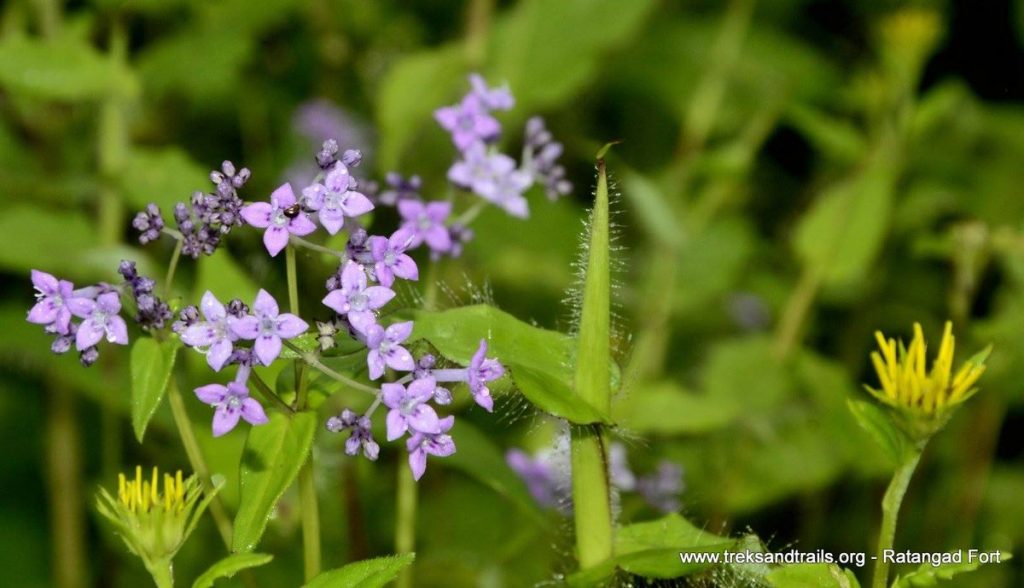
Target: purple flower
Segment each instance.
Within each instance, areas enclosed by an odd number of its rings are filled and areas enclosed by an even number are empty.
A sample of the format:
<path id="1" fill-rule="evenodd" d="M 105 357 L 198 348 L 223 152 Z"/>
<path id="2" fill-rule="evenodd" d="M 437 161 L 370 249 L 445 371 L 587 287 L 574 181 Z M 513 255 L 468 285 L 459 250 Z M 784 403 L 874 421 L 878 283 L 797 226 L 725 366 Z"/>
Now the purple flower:
<path id="1" fill-rule="evenodd" d="M 409 452 L 409 463 L 415 480 L 419 480 L 425 471 L 428 454 L 440 457 L 446 457 L 455 453 L 456 448 L 452 437 L 447 433 L 454 424 L 454 416 L 449 416 L 438 421 L 437 431 L 428 433 L 418 431 L 413 433 L 407 441 L 406 445 Z"/>
<path id="2" fill-rule="evenodd" d="M 399 229 L 389 239 L 382 236 L 374 236 L 369 238 L 369 247 L 374 262 L 374 269 L 377 280 L 382 286 L 389 287 L 394 283 L 395 276 L 409 280 L 418 280 L 418 267 L 411 257 L 404 253 L 415 237 L 406 229 Z"/>
<path id="3" fill-rule="evenodd" d="M 334 234 L 343 228 L 345 217 L 356 217 L 372 210 L 374 206 L 366 196 L 359 192 L 354 191 L 355 181 L 349 173 L 348 168 L 339 161 L 326 175 L 324 182 L 311 185 L 303 190 L 303 197 L 311 210 L 317 211 L 321 223 L 330 234 Z"/>
<path id="4" fill-rule="evenodd" d="M 563 146 L 559 143 L 554 141 L 550 132 L 546 129 L 543 119 L 536 115 L 526 122 L 523 168 L 531 173 L 534 179 L 545 187 L 546 194 L 550 200 L 554 200 L 571 192 L 573 186 L 565 177 L 566 173 L 564 167 L 557 162 L 563 151 Z"/>
<path id="5" fill-rule="evenodd" d="M 248 389 L 243 382 L 233 381 L 226 386 L 219 384 L 209 384 L 195 389 L 195 393 L 201 401 L 215 408 L 212 427 L 214 437 L 220 437 L 233 429 L 241 418 L 253 425 L 263 424 L 269 421 L 262 406 L 256 400 L 249 397 Z"/>
<path id="6" fill-rule="evenodd" d="M 408 431 L 427 433 L 441 433 L 438 416 L 432 407 L 426 404 L 433 396 L 436 383 L 432 376 L 415 380 L 409 384 L 408 388 L 399 383 L 388 383 L 381 385 L 383 403 L 391 409 L 388 413 L 386 419 L 388 442 L 399 438 Z"/>
<path id="7" fill-rule="evenodd" d="M 329 418 L 325 425 L 329 431 L 337 433 L 347 429 L 351 429 L 351 433 L 345 444 L 345 453 L 354 457 L 361 447 L 365 458 L 375 461 L 379 454 L 379 446 L 372 437 L 370 418 L 364 415 L 357 415 L 348 409 L 344 409 L 339 416 Z"/>
<path id="8" fill-rule="evenodd" d="M 263 365 L 270 365 L 280 354 L 283 339 L 291 339 L 305 332 L 308 328 L 308 324 L 294 314 L 279 312 L 278 304 L 270 294 L 262 289 L 258 292 L 253 305 L 254 315 L 237 318 L 233 316 L 227 317 L 228 324 L 233 332 L 242 339 L 255 340 L 254 353 Z"/>
<path id="9" fill-rule="evenodd" d="M 124 345 L 128 343 L 127 327 L 125 321 L 117 314 L 122 307 L 117 292 L 107 292 L 101 294 L 94 300 L 82 297 L 75 297 L 65 300 L 72 314 L 84 319 L 78 328 L 76 336 L 76 349 L 82 351 L 97 344 L 105 337 L 110 342 Z"/>
<path id="10" fill-rule="evenodd" d="M 271 256 L 276 256 L 288 243 L 289 233 L 299 236 L 307 235 L 315 231 L 316 227 L 305 212 L 297 206 L 296 199 L 290 184 L 286 183 L 277 188 L 271 195 L 270 203 L 258 202 L 250 204 L 242 208 L 240 212 L 242 218 L 250 225 L 257 228 L 267 228 L 263 240 L 266 247 Z"/>
<path id="11" fill-rule="evenodd" d="M 542 506 L 553 507 L 558 504 L 558 489 L 551 465 L 542 458 L 534 458 L 523 451 L 518 449 L 511 449 L 506 454 L 506 462 L 513 471 L 525 482 L 532 497 Z"/>
<path id="12" fill-rule="evenodd" d="M 637 480 L 636 476 L 629 466 L 626 446 L 618 442 L 612 442 L 608 448 L 608 467 L 609 479 L 612 485 L 622 491 L 632 491 L 636 489 L 637 484 Z"/>
<path id="13" fill-rule="evenodd" d="M 146 206 L 145 210 L 138 212 L 132 222 L 132 226 L 140 232 L 139 238 L 139 242 L 144 245 L 159 238 L 160 233 L 165 226 L 159 209 L 155 203 L 151 203 Z"/>
<path id="14" fill-rule="evenodd" d="M 507 84 L 500 87 L 490 88 L 488 87 L 484 78 L 478 74 L 471 74 L 469 78 L 472 88 L 472 94 L 476 96 L 485 107 L 491 110 L 511 110 L 514 106 L 514 99 L 509 89 Z"/>
<path id="15" fill-rule="evenodd" d="M 432 251 L 445 252 L 451 248 L 451 240 L 450 235 L 444 224 L 451 212 L 452 207 L 450 202 L 442 201 L 437 201 L 425 203 L 413 200 L 403 200 L 398 203 L 397 208 L 404 221 L 401 228 L 410 232 L 413 236 L 408 248 L 416 248 L 425 241 Z"/>
<path id="16" fill-rule="evenodd" d="M 390 189 L 382 191 L 377 198 L 379 203 L 390 206 L 394 206 L 397 202 L 407 199 L 420 200 L 419 192 L 422 186 L 421 178 L 417 175 L 413 175 L 406 179 L 396 172 L 389 172 L 386 176 L 385 181 Z"/>
<path id="17" fill-rule="evenodd" d="M 461 151 L 465 150 L 476 141 L 490 142 L 496 140 L 500 133 L 501 127 L 497 120 L 490 116 L 479 96 L 472 93 L 464 97 L 460 104 L 441 108 L 435 111 L 434 116 L 437 122 L 451 134 L 455 146 Z"/>
<path id="18" fill-rule="evenodd" d="M 363 266 L 349 260 L 342 271 L 340 288 L 329 293 L 322 301 L 325 305 L 342 315 L 346 315 L 350 324 L 359 331 L 365 333 L 369 327 L 376 322 L 374 310 L 383 306 L 395 296 L 395 292 L 386 287 L 380 286 L 367 287 L 367 278 Z"/>
<path id="19" fill-rule="evenodd" d="M 366 342 L 370 350 L 367 358 L 370 379 L 375 380 L 383 375 L 386 366 L 396 370 L 405 371 L 412 371 L 416 367 L 412 356 L 406 348 L 400 345 L 404 341 L 410 336 L 413 328 L 413 321 L 392 324 L 386 329 L 376 324 L 370 326 L 366 332 Z"/>
<path id="20" fill-rule="evenodd" d="M 493 411 L 493 401 L 486 383 L 500 378 L 504 373 L 504 367 L 495 359 L 486 358 L 487 342 L 482 339 L 477 351 L 472 358 L 467 371 L 467 379 L 470 391 L 478 405 L 484 408 L 489 412 Z"/>
<path id="21" fill-rule="evenodd" d="M 661 461 L 654 473 L 643 476 L 637 482 L 637 491 L 651 506 L 663 512 L 677 512 L 681 507 L 679 496 L 685 489 L 682 467 L 670 461 Z"/>
<path id="22" fill-rule="evenodd" d="M 209 366 L 215 371 L 220 371 L 230 357 L 233 350 L 233 343 L 238 337 L 228 325 L 228 314 L 223 304 L 219 302 L 212 292 L 206 291 L 201 300 L 201 309 L 206 321 L 188 326 L 181 335 L 182 342 L 190 346 L 200 348 L 206 347 L 206 356 Z"/>
<path id="23" fill-rule="evenodd" d="M 27 316 L 27 322 L 52 327 L 54 332 L 62 335 L 68 333 L 71 313 L 67 303 L 73 296 L 73 284 L 65 280 L 59 280 L 52 275 L 38 270 L 31 270 L 31 279 L 36 292 L 37 303 L 32 307 Z"/>
<path id="24" fill-rule="evenodd" d="M 514 216 L 525 218 L 528 214 L 528 206 L 523 194 L 533 183 L 533 178 L 529 173 L 519 170 L 511 157 L 500 153 L 488 153 L 486 147 L 478 141 L 463 152 L 464 158 L 452 165 L 448 172 L 448 180 L 461 187 L 471 190 L 485 199 L 503 208 Z"/>

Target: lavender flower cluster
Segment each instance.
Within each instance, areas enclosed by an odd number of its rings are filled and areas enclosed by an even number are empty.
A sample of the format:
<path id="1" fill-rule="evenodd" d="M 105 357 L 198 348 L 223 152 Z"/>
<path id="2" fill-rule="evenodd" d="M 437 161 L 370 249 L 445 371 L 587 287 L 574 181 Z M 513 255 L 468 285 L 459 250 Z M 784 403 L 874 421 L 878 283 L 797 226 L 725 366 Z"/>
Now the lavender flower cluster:
<path id="1" fill-rule="evenodd" d="M 416 480 L 424 474 L 428 456 L 445 457 L 455 452 L 452 415 L 441 417 L 437 409 L 452 403 L 451 384 L 465 383 L 476 404 L 491 412 L 494 404 L 488 384 L 505 374 L 500 361 L 487 357 L 487 341 L 482 340 L 467 367 L 439 367 L 431 354 L 414 357 L 407 346 L 415 325 L 410 321 L 381 324 L 383 308 L 396 297 L 395 280 L 419 280 L 419 268 L 409 252 L 425 245 L 432 260 L 458 255 L 473 233 L 467 226 L 472 214 L 453 221 L 451 201 L 424 201 L 420 177 L 387 173 L 387 189 L 380 193 L 352 174 L 362 161 L 360 150 L 341 150 L 335 140 L 327 140 L 313 158 L 320 172 L 299 194 L 286 182 L 272 192 L 268 201 L 245 203 L 238 192 L 252 175 L 228 161 L 209 175 L 216 188 L 211 192 L 197 192 L 173 209 L 177 230 L 168 229 L 156 204 L 150 204 L 132 220 L 143 245 L 166 234 L 178 240 L 181 252 L 192 258 L 213 254 L 233 228 L 244 224 L 262 230 L 264 246 L 272 258 L 288 247 L 306 247 L 339 256 L 339 267 L 326 283 L 328 292 L 321 302 L 334 313 L 309 335 L 317 341 L 317 353 L 297 346 L 290 341 L 307 335 L 311 325 L 297 315 L 282 311 L 273 296 L 261 288 L 250 306 L 238 298 L 224 303 L 207 290 L 198 304 L 182 307 L 170 328 L 183 344 L 205 355 L 207 364 L 215 373 L 236 364 L 237 374 L 227 385 L 212 383 L 194 389 L 198 399 L 214 408 L 212 432 L 219 437 L 234 429 L 241 419 L 255 426 L 269 421 L 263 406 L 248 393 L 255 365 L 269 366 L 279 358 L 285 345 L 293 348 L 307 364 L 325 371 L 317 356 L 334 347 L 340 335 L 365 345 L 368 379 L 382 382 L 377 389 L 359 384 L 375 395 L 369 409 L 361 415 L 347 409 L 325 423 L 329 432 L 350 432 L 344 451 L 376 460 L 380 449 L 371 432 L 371 419 L 378 406 L 386 407 L 386 434 L 389 442 L 404 438 L 410 466 Z M 545 186 L 550 196 L 565 194 L 571 189 L 556 161 L 562 149 L 534 118 L 529 124 L 523 166 L 495 149 L 502 128 L 490 113 L 511 108 L 514 101 L 507 88 L 492 89 L 478 76 L 471 76 L 472 90 L 458 106 L 439 109 L 434 116 L 451 135 L 461 157 L 449 171 L 449 179 L 514 215 L 524 217 L 529 213 L 523 192 L 536 182 Z M 125 282 L 117 286 L 102 283 L 76 290 L 71 283 L 40 271 L 31 272 L 38 299 L 27 318 L 55 336 L 52 348 L 55 353 L 67 352 L 73 343 L 85 366 L 98 360 L 97 344 L 103 339 L 122 345 L 128 344 L 127 322 L 120 316 L 122 295 L 135 306 L 134 320 L 144 331 L 162 331 L 173 316 L 169 305 L 154 294 L 155 281 L 139 274 L 135 263 L 124 260 L 118 269 Z M 401 218 L 400 226 L 390 234 L 370 235 L 358 220 L 376 205 L 394 206 Z M 322 227 L 330 236 L 346 230 L 349 236 L 344 251 L 336 252 L 303 239 Z M 381 381 L 389 373 L 396 374 L 392 381 Z"/>

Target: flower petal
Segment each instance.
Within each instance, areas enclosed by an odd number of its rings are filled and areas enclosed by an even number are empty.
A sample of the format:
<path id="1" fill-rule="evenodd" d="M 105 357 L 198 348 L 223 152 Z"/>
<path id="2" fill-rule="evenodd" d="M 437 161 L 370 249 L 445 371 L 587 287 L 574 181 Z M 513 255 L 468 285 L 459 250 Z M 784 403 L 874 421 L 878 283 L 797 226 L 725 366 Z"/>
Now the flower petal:
<path id="1" fill-rule="evenodd" d="M 293 234 L 299 236 L 305 236 L 313 233 L 316 229 L 316 225 L 306 213 L 301 213 L 289 221 L 288 226 L 288 231 Z"/>
<path id="2" fill-rule="evenodd" d="M 209 349 L 206 355 L 208 365 L 215 371 L 220 371 L 230 357 L 233 350 L 233 343 L 227 338 L 222 338 L 212 345 Z"/>
<path id="3" fill-rule="evenodd" d="M 346 314 L 348 311 L 348 304 L 347 297 L 342 290 L 334 290 L 329 293 L 322 299 L 322 303 L 336 312 L 340 314 Z"/>
<path id="4" fill-rule="evenodd" d="M 53 323 L 57 318 L 59 309 L 52 299 L 48 298 L 43 298 L 32 307 L 27 316 L 27 321 L 31 323 L 45 325 Z"/>
<path id="5" fill-rule="evenodd" d="M 407 396 L 414 399 L 419 402 L 425 402 L 432 398 L 435 389 L 437 385 L 435 378 L 431 376 L 427 376 L 415 380 L 408 385 L 408 389 Z"/>
<path id="6" fill-rule="evenodd" d="M 385 370 L 385 362 L 380 352 L 376 349 L 371 349 L 367 356 L 367 361 L 370 380 L 375 380 L 381 377 Z"/>
<path id="7" fill-rule="evenodd" d="M 260 289 L 255 298 L 253 308 L 255 310 L 257 315 L 266 315 L 270 317 L 277 317 L 280 311 L 277 303 L 273 296 L 263 289 Z"/>
<path id="8" fill-rule="evenodd" d="M 240 412 L 243 419 L 253 425 L 266 424 L 269 420 L 261 404 L 253 398 L 245 398 L 242 402 Z"/>
<path id="9" fill-rule="evenodd" d="M 105 330 L 101 325 L 97 325 L 92 319 L 87 319 L 79 325 L 76 336 L 76 348 L 79 352 L 97 344 L 103 339 Z"/>
<path id="10" fill-rule="evenodd" d="M 52 275 L 48 273 L 33 269 L 31 272 L 31 280 L 34 287 L 41 292 L 45 294 L 56 293 L 59 289 L 59 280 Z"/>
<path id="11" fill-rule="evenodd" d="M 65 304 L 72 314 L 80 318 L 87 318 L 95 311 L 96 305 L 95 301 L 88 298 L 80 297 L 73 297 L 66 300 Z"/>
<path id="12" fill-rule="evenodd" d="M 289 182 L 280 186 L 272 192 L 270 199 L 273 207 L 283 209 L 295 204 L 296 200 L 293 190 Z"/>
<path id="13" fill-rule="evenodd" d="M 398 408 L 402 401 L 406 395 L 406 390 L 402 384 L 392 383 L 386 383 L 381 386 L 383 403 L 390 408 Z"/>
<path id="14" fill-rule="evenodd" d="M 254 351 L 257 357 L 264 366 L 268 366 L 279 356 L 282 346 L 281 339 L 275 335 L 261 335 L 255 340 L 254 347 Z"/>
<path id="15" fill-rule="evenodd" d="M 213 324 L 207 322 L 203 322 L 187 327 L 180 337 L 182 342 L 191 347 L 199 347 L 211 345 L 218 340 L 218 334 Z"/>
<path id="16" fill-rule="evenodd" d="M 418 481 L 422 477 L 425 472 L 427 458 L 425 452 L 421 449 L 417 449 L 409 453 L 409 462 L 411 470 L 413 474 L 414 480 Z"/>
<path id="17" fill-rule="evenodd" d="M 233 410 L 223 406 L 219 406 L 215 411 L 212 425 L 213 437 L 219 437 L 231 431 L 237 424 L 242 412 L 238 409 Z"/>
<path id="18" fill-rule="evenodd" d="M 391 349 L 385 358 L 387 366 L 399 371 L 413 371 L 415 368 L 415 362 L 409 351 L 400 345 Z"/>
<path id="19" fill-rule="evenodd" d="M 415 408 L 414 413 L 407 417 L 408 426 L 417 431 L 425 433 L 440 433 L 439 419 L 433 408 L 425 404 L 421 404 Z"/>
<path id="20" fill-rule="evenodd" d="M 395 297 L 395 292 L 389 288 L 380 286 L 373 286 L 363 290 L 368 300 L 368 306 L 374 310 L 383 306 L 388 302 Z"/>
<path id="21" fill-rule="evenodd" d="M 386 433 L 388 441 L 393 441 L 403 436 L 408 429 L 406 421 L 398 409 L 393 409 L 388 412 L 386 419 Z"/>
<path id="22" fill-rule="evenodd" d="M 361 265 L 352 261 L 348 261 L 342 271 L 341 280 L 343 290 L 349 292 L 358 292 L 364 290 L 367 285 L 367 280 L 365 272 Z"/>
<path id="23" fill-rule="evenodd" d="M 265 228 L 269 226 L 271 222 L 272 206 L 266 202 L 256 202 L 242 207 L 239 213 L 245 222 L 251 226 L 258 228 Z"/>
<path id="24" fill-rule="evenodd" d="M 283 226 L 271 226 L 264 232 L 263 241 L 265 246 L 272 257 L 276 256 L 282 250 L 286 247 L 289 239 L 289 233 Z"/>
<path id="25" fill-rule="evenodd" d="M 227 320 L 228 326 L 234 334 L 240 338 L 248 340 L 256 339 L 259 335 L 259 319 L 253 316 L 246 316 L 239 318 L 230 315 Z"/>
<path id="26" fill-rule="evenodd" d="M 391 267 L 391 271 L 396 275 L 407 280 L 418 280 L 418 267 L 412 258 L 409 255 L 401 254 L 396 257 L 394 264 Z"/>
<path id="27" fill-rule="evenodd" d="M 106 334 L 106 338 L 108 342 L 123 345 L 127 345 L 129 341 L 127 331 L 127 325 L 123 318 L 117 315 L 109 317 L 105 328 Z"/>
<path id="28" fill-rule="evenodd" d="M 212 292 L 208 290 L 204 294 L 201 299 L 200 308 L 205 318 L 209 321 L 218 321 L 226 317 L 226 311 L 224 306 L 216 297 Z"/>
<path id="29" fill-rule="evenodd" d="M 211 405 L 223 402 L 227 393 L 227 389 L 224 385 L 213 383 L 196 388 L 194 391 L 199 400 L 207 404 Z"/>
<path id="30" fill-rule="evenodd" d="M 278 316 L 278 321 L 276 331 L 279 337 L 286 339 L 290 339 L 298 336 L 304 333 L 308 330 L 309 326 L 306 322 L 294 314 L 288 313 L 284 313 Z"/>
<path id="31" fill-rule="evenodd" d="M 404 341 L 411 335 L 414 325 L 413 321 L 407 321 L 403 322 L 395 323 L 386 328 L 385 334 L 386 339 L 393 343 L 399 343 Z"/>
<path id="32" fill-rule="evenodd" d="M 374 209 L 372 202 L 362 193 L 353 191 L 349 191 L 346 195 L 341 207 L 347 216 L 354 217 L 362 215 Z"/>

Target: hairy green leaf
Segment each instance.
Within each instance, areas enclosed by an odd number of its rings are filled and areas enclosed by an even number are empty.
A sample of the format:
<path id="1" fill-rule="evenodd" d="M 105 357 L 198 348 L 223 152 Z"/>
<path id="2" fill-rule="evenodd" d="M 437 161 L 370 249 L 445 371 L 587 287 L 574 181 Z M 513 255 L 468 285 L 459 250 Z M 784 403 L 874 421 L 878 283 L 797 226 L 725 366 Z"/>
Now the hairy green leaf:
<path id="1" fill-rule="evenodd" d="M 380 588 L 395 579 L 400 572 L 412 563 L 415 558 L 414 552 L 400 555 L 381 557 L 355 562 L 334 570 L 323 572 L 306 584 L 304 588 L 346 588 L 356 586 L 363 588 Z"/>
<path id="2" fill-rule="evenodd" d="M 213 588 L 216 579 L 233 577 L 238 572 L 244 569 L 260 566 L 270 562 L 273 558 L 271 554 L 249 553 L 237 553 L 228 556 L 213 564 L 194 581 L 192 588 Z"/>
<path id="3" fill-rule="evenodd" d="M 132 396 L 131 410 L 133 428 L 137 439 L 141 444 L 148 424 L 163 398 L 171 376 L 180 342 L 173 340 L 160 342 L 150 337 L 141 337 L 132 345 L 130 361 Z"/>

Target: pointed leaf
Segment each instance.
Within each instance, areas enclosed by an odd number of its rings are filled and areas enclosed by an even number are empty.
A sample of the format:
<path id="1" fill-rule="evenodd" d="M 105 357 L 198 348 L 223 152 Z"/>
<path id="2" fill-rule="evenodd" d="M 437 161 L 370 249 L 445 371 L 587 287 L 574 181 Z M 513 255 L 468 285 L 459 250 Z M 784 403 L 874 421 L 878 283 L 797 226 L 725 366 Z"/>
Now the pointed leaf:
<path id="1" fill-rule="evenodd" d="M 915 571 L 897 578 L 892 584 L 892 588 L 910 588 L 924 586 L 937 586 L 944 580 L 950 580 L 961 574 L 977 570 L 983 563 L 977 558 L 969 558 L 968 554 L 961 551 L 962 562 L 956 563 L 943 563 L 935 567 L 930 563 L 924 563 Z M 1006 552 L 999 552 L 997 559 L 993 559 L 990 563 L 1002 563 L 1011 559 L 1012 555 Z"/>
<path id="2" fill-rule="evenodd" d="M 132 398 L 131 408 L 133 428 L 137 439 L 141 444 L 148 424 L 164 396 L 173 368 L 180 343 L 175 340 L 159 342 L 150 337 L 141 337 L 133 344 L 130 359 Z"/>
<path id="3" fill-rule="evenodd" d="M 905 434 L 897 427 L 883 410 L 868 401 L 854 400 L 848 400 L 848 407 L 857 421 L 874 439 L 883 450 L 894 466 L 905 462 L 905 456 L 911 445 Z"/>
<path id="4" fill-rule="evenodd" d="M 222 578 L 229 578 L 244 569 L 260 566 L 270 562 L 273 558 L 271 554 L 249 553 L 236 553 L 228 556 L 215 563 L 193 582 L 192 588 L 213 588 L 215 580 Z"/>
<path id="5" fill-rule="evenodd" d="M 775 588 L 801 588 L 807 586 L 814 586 L 824 588 L 860 588 L 859 583 L 851 570 L 841 568 L 834 564 L 790 564 L 772 570 L 767 577 L 769 584 Z"/>
<path id="6" fill-rule="evenodd" d="M 310 451 L 316 426 L 316 415 L 311 412 L 302 412 L 289 416 L 276 412 L 270 412 L 268 423 L 251 427 L 242 458 L 240 482 L 240 505 L 235 519 L 233 550 L 237 552 L 245 552 L 253 550 L 262 536 L 273 510 L 281 496 L 294 480 Z"/>
<path id="7" fill-rule="evenodd" d="M 355 562 L 334 570 L 323 572 L 306 584 L 304 588 L 344 588 L 355 586 L 362 588 L 380 588 L 389 582 L 395 579 L 401 570 L 411 564 L 415 558 L 414 552 L 406 554 L 376 558 Z"/>

